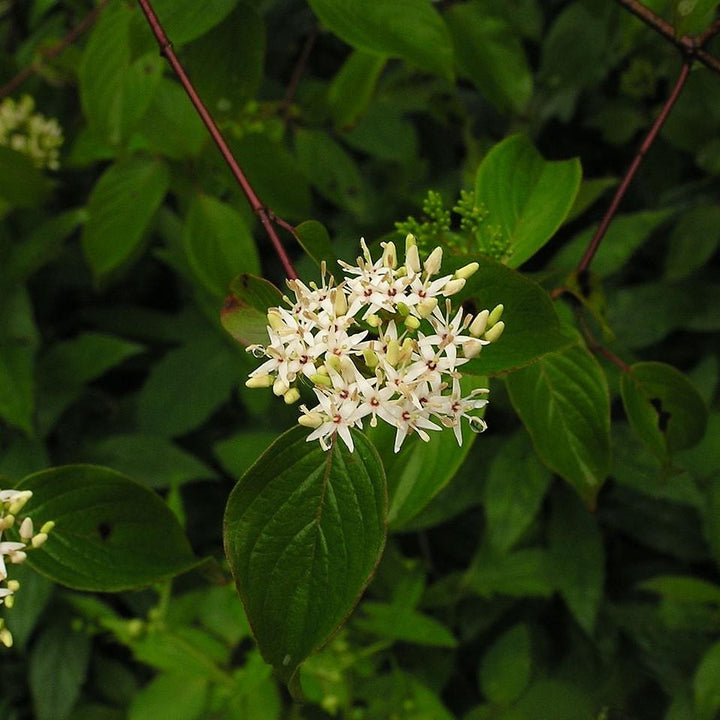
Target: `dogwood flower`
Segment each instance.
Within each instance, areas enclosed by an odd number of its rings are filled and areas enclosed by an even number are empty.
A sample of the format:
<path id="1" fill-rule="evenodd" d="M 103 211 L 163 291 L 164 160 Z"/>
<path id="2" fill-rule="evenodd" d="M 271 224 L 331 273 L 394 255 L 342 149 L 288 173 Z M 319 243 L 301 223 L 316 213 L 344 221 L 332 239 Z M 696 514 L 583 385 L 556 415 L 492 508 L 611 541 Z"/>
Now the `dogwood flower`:
<path id="1" fill-rule="evenodd" d="M 55 119 L 49 119 L 34 111 L 36 102 L 26 94 L 19 102 L 8 97 L 0 103 L 0 144 L 27 155 L 38 168 L 59 169 L 59 149 L 63 142 L 63 134 L 60 126 Z"/>
<path id="2" fill-rule="evenodd" d="M 19 581 L 8 578 L 8 564 L 19 564 L 25 561 L 28 551 L 41 547 L 48 540 L 48 534 L 54 526 L 54 522 L 46 522 L 36 534 L 32 520 L 28 517 L 24 518 L 19 526 L 19 541 L 2 539 L 3 534 L 16 524 L 16 516 L 32 496 L 32 491 L 0 490 L 0 605 L 4 605 L 8 609 L 13 607 L 15 594 L 20 586 Z M 10 631 L 5 627 L 3 619 L 0 618 L 0 644 L 10 647 L 13 641 Z"/>
<path id="3" fill-rule="evenodd" d="M 311 384 L 316 404 L 310 407 L 302 405 L 298 423 L 311 429 L 307 441 L 318 440 L 323 449 L 329 449 L 337 436 L 353 451 L 352 428 L 361 428 L 366 417 L 373 428 L 380 419 L 396 429 L 394 448 L 398 453 L 408 435 L 415 434 L 427 442 L 431 432 L 450 427 L 461 446 L 463 418 L 473 431 L 482 432 L 487 426 L 477 412 L 487 405 L 487 389 L 476 389 L 463 398 L 460 383 L 462 366 L 503 333 L 502 305 L 471 315 L 461 307 L 453 307 L 451 297 L 460 291 L 479 266 L 475 262 L 441 277 L 442 249 L 438 247 L 422 262 L 413 235 L 407 235 L 404 265 L 398 266 L 397 249 L 392 242 L 382 243 L 383 255 L 375 262 L 364 240 L 360 242 L 362 253 L 354 265 L 340 261 L 344 276 L 338 285 L 323 265 L 321 286 L 292 279 L 287 284 L 294 298 L 284 297 L 289 308 L 271 308 L 268 312 L 268 345 L 253 345 L 247 349 L 265 360 L 248 378 L 247 387 L 270 387 L 290 404 L 300 398 L 299 384 Z"/>

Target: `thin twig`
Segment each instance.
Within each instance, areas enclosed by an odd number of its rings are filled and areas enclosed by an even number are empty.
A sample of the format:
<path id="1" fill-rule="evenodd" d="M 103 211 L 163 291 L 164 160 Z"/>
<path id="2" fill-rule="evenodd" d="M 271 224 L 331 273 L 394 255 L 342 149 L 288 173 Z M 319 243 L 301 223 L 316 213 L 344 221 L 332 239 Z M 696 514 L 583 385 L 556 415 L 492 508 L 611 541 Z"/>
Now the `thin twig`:
<path id="1" fill-rule="evenodd" d="M 679 48 L 687 57 L 695 59 L 713 71 L 720 73 L 720 61 L 704 50 L 703 46 L 718 30 L 713 31 L 706 39 L 703 34 L 695 38 L 690 36 L 677 37 L 673 26 L 650 9 L 637 0 L 615 0 L 622 6 Z"/>
<path id="2" fill-rule="evenodd" d="M 290 110 L 306 67 L 309 56 L 319 33 L 319 27 L 316 22 L 311 31 L 306 38 L 299 57 L 294 67 L 282 104 L 282 115 L 286 123 L 289 117 Z"/>
<path id="3" fill-rule="evenodd" d="M 698 35 L 695 39 L 698 46 L 702 48 L 714 37 L 720 32 L 720 19 L 713 22 L 711 26 L 707 28 L 704 32 Z"/>
<path id="4" fill-rule="evenodd" d="M 581 274 L 588 269 L 607 230 L 627 190 L 646 154 L 652 145 L 676 101 L 685 83 L 691 67 L 692 61 L 684 63 L 677 80 L 669 96 L 634 158 L 623 178 L 606 212 L 592 237 L 586 250 L 577 267 L 576 274 Z"/>
<path id="5" fill-rule="evenodd" d="M 632 370 L 631 366 L 626 363 L 621 358 L 597 341 L 590 330 L 584 318 L 578 314 L 578 321 L 582 332 L 586 340 L 589 350 L 595 354 L 601 354 L 618 367 L 624 372 L 628 374 Z"/>
<path id="6" fill-rule="evenodd" d="M 160 48 L 161 55 L 168 61 L 213 139 L 251 206 L 267 233 L 282 264 L 288 278 L 296 279 L 298 276 L 273 226 L 272 215 L 260 200 L 232 153 L 220 130 L 199 96 L 173 49 L 172 45 L 155 13 L 150 0 L 138 0 Z"/>
<path id="7" fill-rule="evenodd" d="M 93 25 L 100 13 L 110 0 L 102 0 L 99 4 L 79 23 L 56 44 L 42 51 L 40 59 L 25 68 L 7 83 L 0 88 L 0 100 L 13 92 L 19 86 L 40 69 L 45 62 L 57 56 Z"/>

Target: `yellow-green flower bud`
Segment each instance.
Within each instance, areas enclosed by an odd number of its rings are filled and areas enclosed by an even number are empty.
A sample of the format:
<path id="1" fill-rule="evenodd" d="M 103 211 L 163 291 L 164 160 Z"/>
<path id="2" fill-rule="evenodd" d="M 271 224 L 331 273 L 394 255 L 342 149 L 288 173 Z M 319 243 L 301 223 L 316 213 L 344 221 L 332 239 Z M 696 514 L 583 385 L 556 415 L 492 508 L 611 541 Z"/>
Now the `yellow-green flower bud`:
<path id="1" fill-rule="evenodd" d="M 367 324 L 371 327 L 378 328 L 382 323 L 381 318 L 376 314 L 370 314 L 366 319 Z"/>
<path id="2" fill-rule="evenodd" d="M 384 250 L 382 258 L 383 266 L 393 269 L 397 267 L 397 255 L 396 248 L 393 242 L 382 243 Z"/>
<path id="3" fill-rule="evenodd" d="M 347 299 L 345 293 L 339 288 L 334 291 L 335 292 L 334 299 L 334 311 L 336 316 L 341 316 L 346 314 L 348 308 Z"/>
<path id="4" fill-rule="evenodd" d="M 411 233 L 407 233 L 405 240 L 405 248 L 406 256 L 407 258 L 408 251 L 413 247 L 417 247 L 417 242 L 415 236 Z"/>
<path id="5" fill-rule="evenodd" d="M 497 341 L 503 333 L 505 325 L 503 321 L 499 321 L 494 325 L 485 333 L 484 337 L 487 341 L 491 343 Z"/>
<path id="6" fill-rule="evenodd" d="M 323 386 L 324 387 L 332 387 L 332 382 L 330 378 L 327 374 L 316 373 L 310 376 L 310 379 L 314 384 Z"/>
<path id="7" fill-rule="evenodd" d="M 3 627 L 0 631 L 0 643 L 4 645 L 5 647 L 10 648 L 13 644 L 13 640 L 12 635 L 7 628 Z M 6 601 L 7 605 L 7 598 Z"/>
<path id="8" fill-rule="evenodd" d="M 498 304 L 490 313 L 488 319 L 488 327 L 492 328 L 498 321 L 502 315 L 504 308 L 504 304 Z"/>
<path id="9" fill-rule="evenodd" d="M 476 262 L 472 262 L 462 267 L 455 272 L 455 277 L 458 278 L 468 279 L 470 277 L 479 269 L 479 264 Z"/>
<path id="10" fill-rule="evenodd" d="M 454 280 L 451 280 L 444 285 L 442 293 L 444 297 L 448 297 L 462 290 L 466 283 L 466 280 L 463 278 L 459 278 Z"/>
<path id="11" fill-rule="evenodd" d="M 410 313 L 410 308 L 404 303 L 400 301 L 396 303 L 396 308 L 399 313 L 402 317 L 407 317 Z"/>
<path id="12" fill-rule="evenodd" d="M 5 595 L 3 602 L 6 608 L 10 609 L 14 606 L 15 600 L 14 596 L 12 595 L 7 595 L 6 597 Z"/>
<path id="13" fill-rule="evenodd" d="M 426 298 L 417 305 L 417 309 L 422 318 L 426 318 L 430 316 L 438 303 L 437 299 L 434 297 Z"/>
<path id="14" fill-rule="evenodd" d="M 273 384 L 273 393 L 277 396 L 283 396 L 289 389 L 289 385 L 279 378 L 277 378 Z"/>
<path id="15" fill-rule="evenodd" d="M 302 426 L 312 428 L 316 428 L 320 426 L 323 422 L 322 415 L 317 412 L 309 412 L 302 415 L 298 418 L 298 423 Z"/>
<path id="16" fill-rule="evenodd" d="M 365 363 L 369 369 L 374 369 L 379 364 L 379 359 L 377 355 L 373 350 L 367 348 L 363 350 L 363 356 Z"/>
<path id="17" fill-rule="evenodd" d="M 44 533 L 39 533 L 32 538 L 31 543 L 32 547 L 36 549 L 42 546 L 48 539 L 48 535 Z"/>
<path id="18" fill-rule="evenodd" d="M 390 340 L 387 346 L 386 357 L 389 364 L 394 367 L 398 364 L 400 350 L 400 346 L 397 340 Z"/>
<path id="19" fill-rule="evenodd" d="M 49 534 L 54 528 L 56 523 L 53 521 L 48 521 L 42 525 L 40 531 L 42 533 Z"/>
<path id="20" fill-rule="evenodd" d="M 409 270 L 416 274 L 421 271 L 421 264 L 417 245 L 413 244 L 407 248 L 406 252 L 405 263 Z M 411 234 L 407 237 L 413 237 Z"/>
<path id="21" fill-rule="evenodd" d="M 477 356 L 480 352 L 484 344 L 479 340 L 474 339 L 466 342 L 462 345 L 463 353 L 464 357 L 471 359 Z"/>
<path id="22" fill-rule="evenodd" d="M 10 515 L 17 515 L 27 502 L 32 496 L 32 491 L 22 491 L 13 499 L 8 508 Z"/>
<path id="23" fill-rule="evenodd" d="M 482 336 L 486 328 L 489 315 L 489 311 L 486 309 L 476 315 L 469 327 L 469 333 L 475 337 Z"/>
<path id="24" fill-rule="evenodd" d="M 337 355 L 329 354 L 326 359 L 326 365 L 336 372 L 341 374 L 342 368 L 341 359 Z"/>
<path id="25" fill-rule="evenodd" d="M 442 262 L 442 257 L 443 253 L 442 248 L 439 246 L 433 250 L 424 263 L 424 268 L 428 276 L 435 275 L 440 269 Z"/>
<path id="26" fill-rule="evenodd" d="M 284 402 L 289 405 L 290 405 L 296 402 L 300 399 L 300 393 L 297 388 L 292 387 L 284 395 Z"/>
<path id="27" fill-rule="evenodd" d="M 418 318 L 414 316 L 408 315 L 404 321 L 404 325 L 411 330 L 415 330 L 419 328 L 421 323 Z"/>
<path id="28" fill-rule="evenodd" d="M 15 579 L 11 579 L 13 580 L 8 580 L 6 583 L 7 589 L 14 593 L 18 591 L 20 587 L 20 582 Z"/>
<path id="29" fill-rule="evenodd" d="M 22 540 L 26 542 L 31 539 L 34 533 L 33 521 L 30 517 L 26 517 L 22 522 L 19 529 L 19 533 Z"/>
<path id="30" fill-rule="evenodd" d="M 268 324 L 272 329 L 277 331 L 283 327 L 284 323 L 280 314 L 276 308 L 270 308 L 267 313 L 267 318 Z"/>

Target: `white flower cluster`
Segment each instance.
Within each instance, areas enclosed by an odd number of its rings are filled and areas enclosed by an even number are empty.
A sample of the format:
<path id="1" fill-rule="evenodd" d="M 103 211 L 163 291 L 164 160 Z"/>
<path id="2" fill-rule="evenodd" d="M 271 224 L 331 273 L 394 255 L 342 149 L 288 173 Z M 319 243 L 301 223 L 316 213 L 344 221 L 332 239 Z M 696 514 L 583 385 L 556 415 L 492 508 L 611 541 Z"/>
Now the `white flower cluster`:
<path id="1" fill-rule="evenodd" d="M 15 525 L 17 515 L 32 496 L 32 491 L 0 490 L 0 605 L 4 604 L 8 609 L 14 605 L 14 593 L 21 587 L 17 580 L 8 579 L 6 560 L 12 564 L 19 564 L 25 561 L 27 556 L 25 551 L 37 548 L 43 545 L 55 524 L 51 521 L 44 524 L 39 533 L 34 532 L 33 522 L 30 517 L 25 517 L 20 524 L 19 531 L 20 541 L 2 541 L 2 534 Z M 12 646 L 12 636 L 10 632 L 4 625 L 4 621 L 0 618 L 0 643 L 8 647 Z"/>
<path id="2" fill-rule="evenodd" d="M 63 134 L 60 126 L 55 119 L 49 119 L 38 113 L 34 113 L 35 105 L 34 100 L 26 95 L 18 102 L 8 97 L 0 103 L 0 145 L 5 146 L 29 156 L 37 167 L 55 170 L 59 169 L 59 149 L 63 142 Z"/>
<path id="3" fill-rule="evenodd" d="M 311 384 L 318 403 L 310 409 L 303 405 L 298 423 L 313 429 L 307 441 L 317 440 L 327 450 L 337 434 L 352 452 L 353 445 L 350 427 L 361 428 L 368 415 L 373 428 L 379 418 L 397 429 L 394 448 L 397 453 L 406 437 L 415 431 L 424 441 L 430 440 L 427 431 L 453 428 L 458 444 L 462 444 L 461 421 L 464 417 L 478 433 L 487 427 L 483 419 L 470 413 L 485 407 L 487 389 L 478 389 L 462 398 L 459 367 L 478 354 L 482 347 L 498 339 L 503 332 L 502 305 L 471 316 L 461 308 L 453 309 L 448 298 L 462 289 L 468 277 L 478 269 L 477 263 L 470 263 L 452 274 L 441 276 L 442 248 L 436 248 L 422 264 L 414 236 L 407 235 L 405 263 L 399 267 L 394 243 L 383 243 L 383 256 L 374 263 L 365 242 L 361 241 L 363 254 L 354 266 L 340 261 L 346 276 L 338 286 L 331 275 L 327 283 L 324 266 L 321 286 L 291 280 L 287 282 L 295 300 L 285 297 L 290 309 L 278 307 L 268 310 L 269 344 L 247 347 L 258 357 L 268 358 L 249 376 L 247 387 L 270 387 L 289 404 L 299 400 L 298 382 L 304 378 Z"/>

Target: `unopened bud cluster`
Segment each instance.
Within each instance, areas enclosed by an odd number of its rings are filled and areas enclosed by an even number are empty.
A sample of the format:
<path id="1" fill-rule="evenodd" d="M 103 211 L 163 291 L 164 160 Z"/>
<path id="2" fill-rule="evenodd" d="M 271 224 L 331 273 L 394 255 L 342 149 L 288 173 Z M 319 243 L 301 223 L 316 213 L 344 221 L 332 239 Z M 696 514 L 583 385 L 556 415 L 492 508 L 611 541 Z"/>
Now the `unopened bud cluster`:
<path id="1" fill-rule="evenodd" d="M 63 134 L 60 126 L 55 119 L 49 119 L 34 111 L 35 107 L 34 99 L 26 95 L 18 102 L 8 97 L 0 103 L 0 145 L 8 147 L 30 157 L 36 167 L 55 170 L 59 168 L 59 149 L 63 142 Z"/>
<path id="2" fill-rule="evenodd" d="M 295 298 L 284 297 L 290 309 L 278 307 L 268 310 L 269 344 L 248 347 L 256 356 L 268 358 L 248 377 L 247 387 L 270 387 L 290 405 L 300 399 L 299 380 L 310 382 L 318 403 L 312 407 L 301 406 L 300 424 L 312 428 L 307 440 L 317 440 L 327 450 L 337 434 L 352 452 L 353 444 L 350 427 L 362 428 L 365 417 L 374 428 L 378 418 L 396 428 L 395 449 L 397 453 L 406 437 L 414 432 L 427 442 L 428 430 L 453 429 L 459 445 L 462 441 L 461 421 L 464 416 L 475 431 L 485 430 L 485 422 L 472 412 L 485 407 L 487 389 L 479 389 L 462 398 L 459 367 L 478 354 L 483 346 L 497 340 L 503 332 L 502 305 L 471 316 L 461 308 L 454 309 L 449 298 L 459 292 L 478 267 L 477 262 L 467 265 L 451 274 L 441 276 L 442 248 L 436 247 L 422 263 L 414 237 L 408 234 L 404 265 L 399 265 L 394 243 L 383 243 L 383 256 L 374 263 L 365 242 L 361 241 L 363 253 L 354 266 L 340 261 L 346 277 L 338 284 L 322 271 L 322 286 L 290 279 L 287 283 Z"/>
<path id="3" fill-rule="evenodd" d="M 8 579 L 7 564 L 19 564 L 25 561 L 27 555 L 27 551 L 41 547 L 46 541 L 49 533 L 54 526 L 54 522 L 46 522 L 36 534 L 32 519 L 26 516 L 19 524 L 19 541 L 3 541 L 3 534 L 17 524 L 17 515 L 32 496 L 32 491 L 0 490 L 0 605 L 4 604 L 8 609 L 14 605 L 14 594 L 20 587 L 18 580 Z M 0 618 L 0 643 L 9 648 L 12 644 L 12 636 Z"/>

